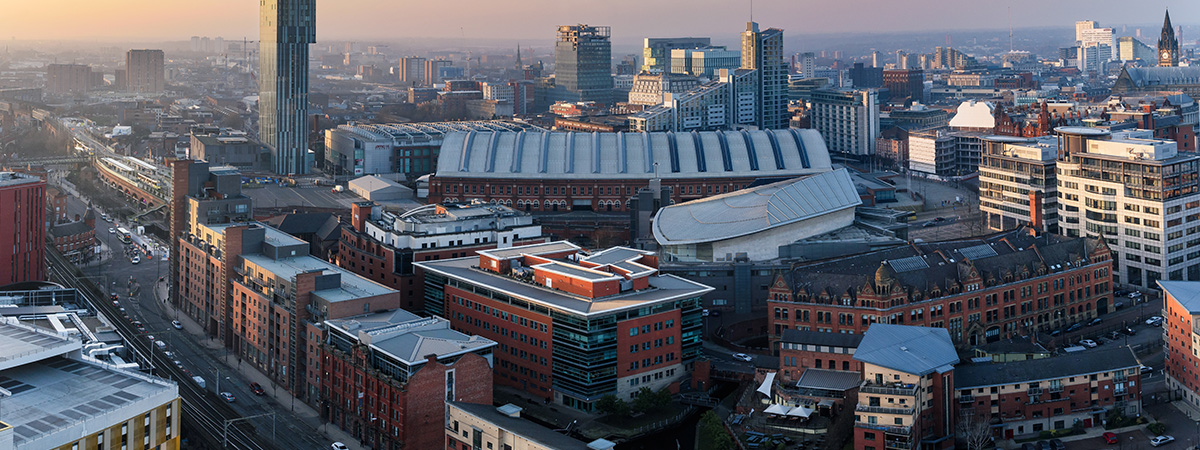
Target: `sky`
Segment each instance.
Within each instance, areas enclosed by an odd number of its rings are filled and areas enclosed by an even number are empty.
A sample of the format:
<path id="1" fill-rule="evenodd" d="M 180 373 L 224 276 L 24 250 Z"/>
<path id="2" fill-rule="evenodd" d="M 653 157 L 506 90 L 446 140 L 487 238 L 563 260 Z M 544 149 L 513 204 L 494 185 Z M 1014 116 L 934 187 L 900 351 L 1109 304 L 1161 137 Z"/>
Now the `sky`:
<path id="1" fill-rule="evenodd" d="M 317 0 L 317 40 L 391 40 L 411 38 L 456 38 L 471 41 L 490 38 L 550 40 L 557 25 L 580 23 L 611 26 L 615 41 L 654 36 L 708 36 L 740 33 L 751 14 L 750 0 Z M 1141 1 L 1117 0 L 851 0 L 829 1 L 795 0 L 754 0 L 754 18 L 764 27 L 783 28 L 787 34 L 919 31 L 1008 28 L 1009 10 L 1014 28 L 1059 26 L 1072 30 L 1076 20 L 1098 20 L 1103 27 L 1127 24 L 1161 24 L 1164 8 L 1170 8 L 1174 24 L 1191 25 L 1200 10 L 1200 3 L 1193 0 Z M 0 0 L 0 40 L 172 41 L 185 40 L 194 35 L 254 40 L 257 35 L 259 1 L 247 0 Z"/>

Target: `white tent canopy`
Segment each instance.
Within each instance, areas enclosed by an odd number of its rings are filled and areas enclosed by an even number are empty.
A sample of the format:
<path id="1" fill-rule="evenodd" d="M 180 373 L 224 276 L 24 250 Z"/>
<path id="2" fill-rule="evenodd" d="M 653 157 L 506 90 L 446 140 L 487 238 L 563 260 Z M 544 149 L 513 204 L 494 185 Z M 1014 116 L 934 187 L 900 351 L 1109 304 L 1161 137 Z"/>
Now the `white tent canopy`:
<path id="1" fill-rule="evenodd" d="M 763 383 L 755 390 L 760 393 L 766 396 L 770 397 L 772 396 L 773 382 L 776 375 L 776 371 L 766 374 Z"/>
<path id="2" fill-rule="evenodd" d="M 766 408 L 763 412 L 768 414 L 783 415 L 787 415 L 789 408 L 788 406 L 776 404 L 772 404 Z"/>
<path id="3" fill-rule="evenodd" d="M 808 408 L 804 406 L 799 406 L 794 408 L 793 408 L 787 412 L 786 416 L 808 418 L 814 410 Z"/>

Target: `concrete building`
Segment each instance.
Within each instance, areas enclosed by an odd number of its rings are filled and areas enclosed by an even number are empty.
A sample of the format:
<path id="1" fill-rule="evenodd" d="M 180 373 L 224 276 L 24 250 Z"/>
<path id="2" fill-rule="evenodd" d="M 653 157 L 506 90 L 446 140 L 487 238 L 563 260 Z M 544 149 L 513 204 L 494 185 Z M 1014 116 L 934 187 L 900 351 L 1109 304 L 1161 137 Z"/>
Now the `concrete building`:
<path id="1" fill-rule="evenodd" d="M 425 86 L 432 86 L 442 82 L 443 80 L 444 69 L 450 68 L 453 65 L 451 61 L 443 59 L 434 59 L 430 60 L 424 60 L 422 80 L 423 79 Z"/>
<path id="2" fill-rule="evenodd" d="M 759 92 L 756 108 L 756 126 L 761 129 L 786 129 L 789 125 L 788 100 L 788 72 L 787 63 L 783 57 L 783 30 L 775 28 L 760 30 L 756 22 L 748 22 L 746 30 L 742 34 L 742 69 L 756 69 L 759 80 L 758 86 Z"/>
<path id="3" fill-rule="evenodd" d="M 613 85 L 611 58 L 610 27 L 604 26 L 565 25 L 558 28 L 555 44 L 555 90 L 563 94 L 555 101 L 592 101 L 606 105 L 613 105 L 612 91 Z"/>
<path id="4" fill-rule="evenodd" d="M 565 241 L 482 251 L 475 257 L 413 263 L 426 271 L 426 305 L 441 304 L 454 329 L 501 341 L 495 382 L 576 409 L 593 412 L 596 402 L 607 394 L 629 401 L 640 388 L 677 390 L 700 352 L 701 296 L 713 288 L 670 275 L 657 274 L 658 258 L 649 252 L 617 247 L 590 254 Z"/>
<path id="5" fill-rule="evenodd" d="M 164 54 L 162 50 L 134 49 L 126 53 L 125 87 L 128 92 L 144 94 L 161 94 L 165 87 L 165 77 Z"/>
<path id="6" fill-rule="evenodd" d="M 862 202 L 846 168 L 736 191 L 707 198 L 664 207 L 657 212 L 652 223 L 654 237 L 662 249 L 660 254 L 664 261 L 703 262 L 743 260 L 762 261 L 780 258 L 779 248 L 796 241 L 849 226 L 854 223 L 855 210 Z"/>
<path id="7" fill-rule="evenodd" d="M 818 131 L 825 139 L 830 152 L 838 153 L 854 157 L 874 156 L 876 141 L 880 132 L 880 116 L 877 91 L 873 89 L 857 90 L 827 90 L 815 90 L 810 101 L 811 109 L 809 113 L 812 128 Z"/>
<path id="8" fill-rule="evenodd" d="M 1136 38 L 1131 36 L 1124 36 L 1117 39 L 1117 47 L 1118 58 L 1125 62 L 1137 60 L 1141 60 L 1148 63 L 1157 60 L 1157 55 L 1155 49 L 1142 42 Z"/>
<path id="9" fill-rule="evenodd" d="M 955 367 L 960 361 L 946 329 L 878 323 L 870 327 L 855 351 L 853 359 L 862 363 L 862 385 L 859 389 L 853 434 L 854 448 L 858 450 L 873 448 L 901 448 L 954 449 L 954 439 L 944 439 L 954 434 L 957 424 L 953 416 L 955 405 L 953 401 Z"/>
<path id="10" fill-rule="evenodd" d="M 1002 363 L 963 364 L 955 368 L 952 387 L 959 417 L 971 417 L 977 423 L 990 423 L 994 439 L 1007 439 L 1044 431 L 1070 429 L 1078 422 L 1085 428 L 1103 425 L 1109 411 L 1117 410 L 1126 417 L 1137 417 L 1142 414 L 1141 393 L 1142 381 L 1141 364 L 1130 347 L 1115 346 L 1044 359 L 1025 360 Z"/>
<path id="11" fill-rule="evenodd" d="M 379 176 L 369 175 L 349 180 L 346 185 L 347 189 L 352 193 L 368 201 L 383 203 L 392 202 L 400 200 L 411 199 L 414 197 L 413 190 L 390 179 Z"/>
<path id="12" fill-rule="evenodd" d="M 415 56 L 408 56 L 400 59 L 398 68 L 399 80 L 402 84 L 409 86 L 420 86 L 425 85 L 424 68 L 426 58 Z"/>
<path id="13" fill-rule="evenodd" d="M 741 66 L 741 54 L 735 50 L 728 50 L 722 46 L 715 46 L 691 49 L 675 49 L 670 52 L 670 72 L 678 74 L 684 74 L 711 79 L 715 79 L 722 69 L 734 70 Z"/>
<path id="14" fill-rule="evenodd" d="M 263 0 L 260 6 L 259 71 L 259 138 L 270 151 L 273 170 L 278 175 L 307 174 L 312 164 L 308 142 L 308 121 L 309 45 L 316 42 L 315 0 Z"/>
<path id="15" fill-rule="evenodd" d="M 679 94 L 668 93 L 661 104 L 630 115 L 628 119 L 631 130 L 647 132 L 675 131 L 673 132 L 727 130 L 742 127 L 755 127 L 760 99 L 757 95 L 759 78 L 756 70 L 737 69 L 733 71 L 723 70 L 716 80 Z"/>
<path id="16" fill-rule="evenodd" d="M 447 402 L 445 433 L 449 449 L 461 448 L 465 450 L 485 447 L 509 450 L 612 450 L 616 445 L 602 438 L 590 444 L 580 441 L 530 421 L 521 419 L 522 408 L 510 403 L 497 408 L 490 403 Z"/>
<path id="17" fill-rule="evenodd" d="M 1078 21 L 1075 25 L 1076 30 L 1075 39 L 1080 47 L 1087 47 L 1097 45 L 1106 45 L 1110 47 L 1115 47 L 1114 38 L 1114 32 L 1113 28 L 1101 28 L 1097 21 Z"/>
<path id="18" fill-rule="evenodd" d="M 372 448 L 444 448 L 445 427 L 442 419 L 449 413 L 448 405 L 452 402 L 492 403 L 492 355 L 497 345 L 494 341 L 453 331 L 448 320 L 438 317 L 421 318 L 402 309 L 358 315 L 342 319 L 326 320 L 322 326 L 324 337 L 320 345 L 320 379 L 322 396 L 329 406 L 324 418 Z"/>
<path id="19" fill-rule="evenodd" d="M 474 255 L 476 251 L 545 242 L 541 229 L 528 214 L 501 205 L 478 203 L 428 205 L 399 214 L 384 211 L 382 207 L 368 202 L 354 204 L 350 225 L 342 227 L 336 261 L 339 266 L 400 291 L 402 307 L 410 311 L 421 312 L 432 306 L 431 314 L 443 314 L 439 304 L 424 305 L 424 272 L 413 265 L 414 262 L 454 258 Z"/>
<path id="20" fill-rule="evenodd" d="M 654 106 L 663 105 L 667 94 L 681 94 L 699 86 L 699 82 L 695 76 L 683 75 L 664 72 L 665 73 L 645 74 L 635 75 L 628 99 L 629 105 Z"/>
<path id="21" fill-rule="evenodd" d="M 207 161 L 213 164 L 232 166 L 240 170 L 251 171 L 270 171 L 272 167 L 271 162 L 271 153 L 259 143 L 250 139 L 243 133 L 231 133 L 227 131 L 220 131 L 216 133 L 207 133 L 194 131 L 191 135 L 191 140 L 189 152 L 192 159 Z"/>
<path id="22" fill-rule="evenodd" d="M 94 86 L 94 77 L 90 66 L 81 64 L 49 64 L 46 68 L 46 81 L 45 92 L 51 94 L 78 94 L 85 93 Z"/>
<path id="23" fill-rule="evenodd" d="M 0 448 L 22 450 L 137 447 L 171 449 L 180 448 L 183 410 L 176 383 L 160 378 L 118 368 L 84 354 L 81 342 L 8 318 L 0 323 L 0 373 L 5 382 L 4 408 L 0 416 Z"/>
<path id="24" fill-rule="evenodd" d="M 359 175 L 393 173 L 403 173 L 411 180 L 435 171 L 441 147 L 447 133 L 459 131 L 540 131 L 541 129 L 523 122 L 503 121 L 490 121 L 423 122 L 390 124 L 356 124 L 342 125 L 325 131 L 326 151 L 325 171 L 337 175 Z"/>
<path id="25" fill-rule="evenodd" d="M 979 207 L 990 230 L 1001 231 L 1023 226 L 1030 227 L 1042 232 L 1057 232 L 1059 219 L 1056 167 L 1058 140 L 1052 137 L 1030 138 L 1003 136 L 986 136 L 981 139 L 984 143 L 983 162 L 979 167 Z"/>
<path id="26" fill-rule="evenodd" d="M 1112 133 L 1094 128 L 1060 127 L 1055 130 L 1059 137 L 1057 168 L 1061 233 L 1070 236 L 1084 236 L 1107 240 L 1117 260 L 1114 266 L 1113 284 L 1152 290 L 1158 280 L 1200 280 L 1200 263 L 1187 259 L 1189 237 L 1198 232 L 1188 218 L 1200 214 L 1200 193 L 1197 189 L 1195 173 L 1200 167 L 1200 157 L 1178 152 L 1176 143 L 1152 138 L 1152 131 L 1138 130 Z"/>
<path id="27" fill-rule="evenodd" d="M 460 132 L 447 135 L 438 162 L 438 170 L 430 183 L 429 202 L 434 203 L 479 200 L 500 203 L 535 212 L 576 210 L 625 211 L 635 190 L 647 186 L 651 179 L 658 178 L 673 189 L 673 200 L 678 202 L 702 198 L 743 188 L 760 178 L 792 177 L 829 171 L 831 163 L 823 141 L 815 130 L 784 130 L 703 132 L 682 136 L 669 133 L 632 133 Z"/>
<path id="28" fill-rule="evenodd" d="M 643 64 L 640 71 L 655 73 L 670 72 L 672 67 L 671 61 L 673 49 L 703 49 L 711 46 L 711 38 L 703 38 L 685 37 L 683 38 L 645 38 L 643 46 Z"/>
<path id="29" fill-rule="evenodd" d="M 769 317 L 771 341 L 776 342 L 787 328 L 842 333 L 862 333 L 877 323 L 905 324 L 947 329 L 954 345 L 967 347 L 1040 331 L 1048 331 L 1087 321 L 1112 310 L 1112 252 L 1103 240 L 1034 234 L 1023 228 L 971 239 L 932 243 L 920 243 L 817 261 L 799 263 L 779 274 L 769 289 L 768 309 L 779 313 Z"/>
<path id="30" fill-rule="evenodd" d="M 48 222 L 46 205 L 47 197 L 45 181 L 39 177 L 15 172 L 0 172 L 0 216 L 6 219 L 0 221 L 0 269 L 0 285 L 4 285 L 28 281 L 41 281 L 46 279 L 47 273 L 45 258 L 46 226 Z"/>

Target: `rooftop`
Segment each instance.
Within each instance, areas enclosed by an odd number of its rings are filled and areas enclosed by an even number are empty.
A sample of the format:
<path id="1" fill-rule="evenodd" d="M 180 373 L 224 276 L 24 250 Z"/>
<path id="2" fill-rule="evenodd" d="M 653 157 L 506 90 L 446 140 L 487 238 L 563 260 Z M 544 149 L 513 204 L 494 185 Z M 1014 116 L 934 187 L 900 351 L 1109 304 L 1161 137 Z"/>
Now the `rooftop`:
<path id="1" fill-rule="evenodd" d="M 953 369 L 953 365 L 960 362 L 947 330 L 943 328 L 935 328 L 875 323 L 869 327 L 855 353 L 853 359 L 914 375 L 923 376 L 933 372 L 944 373 Z"/>
<path id="2" fill-rule="evenodd" d="M 1027 338 L 1011 338 L 990 343 L 977 347 L 978 350 L 991 354 L 1014 353 L 1048 353 L 1047 349 L 1041 345 Z"/>
<path id="3" fill-rule="evenodd" d="M 1052 358 L 987 364 L 968 364 L 957 367 L 955 371 L 955 389 L 965 389 L 1051 380 L 1139 367 L 1140 363 L 1129 347 L 1110 346 L 1080 352 L 1070 353 Z"/>
<path id="4" fill-rule="evenodd" d="M 525 255 L 537 255 L 581 250 L 579 247 L 567 241 L 556 241 L 551 242 L 527 245 L 516 247 L 478 251 L 477 254 L 486 255 L 501 260 L 515 258 Z"/>
<path id="5" fill-rule="evenodd" d="M 853 180 L 845 168 L 737 191 L 665 207 L 659 210 L 653 221 L 653 233 L 660 245 L 681 245 L 717 241 L 744 236 L 861 205 L 862 203 Z"/>
<path id="6" fill-rule="evenodd" d="M 558 450 L 588 450 L 589 446 L 585 442 L 577 440 L 530 421 L 517 417 L 513 417 L 499 411 L 497 407 L 490 405 L 459 402 L 447 402 L 448 406 L 455 408 L 489 423 L 506 432 L 540 444 L 546 448 Z M 505 411 L 519 411 L 519 408 L 511 408 L 512 405 L 505 405 Z"/>
<path id="7" fill-rule="evenodd" d="M 353 335 L 357 335 L 362 342 L 383 351 L 410 366 L 418 365 L 424 363 L 427 355 L 436 355 L 440 358 L 463 353 L 476 351 L 498 345 L 494 341 L 478 336 L 472 336 L 450 329 L 449 321 L 439 317 L 422 318 L 408 311 L 399 309 L 391 311 L 375 313 L 348 318 L 328 320 L 324 323 Z"/>
<path id="8" fill-rule="evenodd" d="M 309 255 L 275 259 L 259 254 L 244 254 L 240 256 L 246 261 L 287 280 L 294 280 L 298 274 L 319 271 L 328 274 L 335 273 L 340 274 L 340 285 L 336 288 L 313 291 L 321 298 L 331 303 L 388 294 L 396 291 L 325 261 Z"/>
<path id="9" fill-rule="evenodd" d="M 842 371 L 822 369 L 806 368 L 796 384 L 796 388 L 822 389 L 826 390 L 843 391 L 857 387 L 862 383 L 861 374 L 855 371 Z"/>
<path id="10" fill-rule="evenodd" d="M 1172 281 L 1159 280 L 1158 284 L 1165 293 L 1177 302 L 1191 314 L 1200 314 L 1200 282 Z"/>
<path id="11" fill-rule="evenodd" d="M 48 355 L 56 355 L 79 349 L 83 346 L 80 342 L 67 339 L 50 332 L 33 327 L 7 324 L 0 322 L 0 371 L 7 370 L 29 362 L 44 358 Z"/>
<path id="12" fill-rule="evenodd" d="M 0 172 L 0 187 L 7 187 L 40 182 L 43 180 L 39 177 L 16 172 Z"/>
<path id="13" fill-rule="evenodd" d="M 863 339 L 863 334 L 855 334 L 824 332 L 805 330 L 799 330 L 787 328 L 783 330 L 780 342 L 789 343 L 852 348 L 857 348 Z"/>

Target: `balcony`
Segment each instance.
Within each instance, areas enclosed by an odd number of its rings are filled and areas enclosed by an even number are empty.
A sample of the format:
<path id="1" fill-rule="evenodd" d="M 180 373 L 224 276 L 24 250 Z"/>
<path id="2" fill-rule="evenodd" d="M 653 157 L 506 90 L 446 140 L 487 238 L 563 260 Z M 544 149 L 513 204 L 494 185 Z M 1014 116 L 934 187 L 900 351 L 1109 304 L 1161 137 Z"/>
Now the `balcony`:
<path id="1" fill-rule="evenodd" d="M 959 402 L 962 403 L 974 403 L 974 399 L 973 395 L 960 395 L 959 398 Z"/>
<path id="2" fill-rule="evenodd" d="M 1049 392 L 1052 393 L 1060 393 L 1064 391 L 1065 387 L 1061 385 L 1053 385 L 1049 387 Z"/>
<path id="3" fill-rule="evenodd" d="M 862 422 L 855 422 L 855 427 L 860 428 L 864 428 L 882 431 L 888 434 L 904 436 L 911 436 L 911 427 L 907 426 L 891 426 L 880 424 L 874 424 Z"/>
<path id="4" fill-rule="evenodd" d="M 860 389 L 859 393 L 905 396 L 916 396 L 919 388 L 915 385 L 910 384 L 892 383 L 877 384 L 873 383 L 865 383 Z"/>
<path id="5" fill-rule="evenodd" d="M 896 449 L 907 450 L 912 448 L 912 443 L 907 441 L 893 440 L 889 440 L 885 442 L 885 449 Z"/>
<path id="6" fill-rule="evenodd" d="M 915 410 L 911 407 L 894 407 L 872 406 L 860 404 L 856 406 L 856 411 L 861 412 L 890 414 L 907 415 L 912 415 Z"/>
<path id="7" fill-rule="evenodd" d="M 1122 386 L 1117 386 L 1119 387 L 1114 388 L 1114 395 L 1124 395 L 1128 393 L 1128 389 L 1126 387 Z"/>
<path id="8" fill-rule="evenodd" d="M 1032 387 L 1027 390 L 1027 394 L 1030 395 L 1041 395 L 1043 391 L 1041 387 Z"/>

